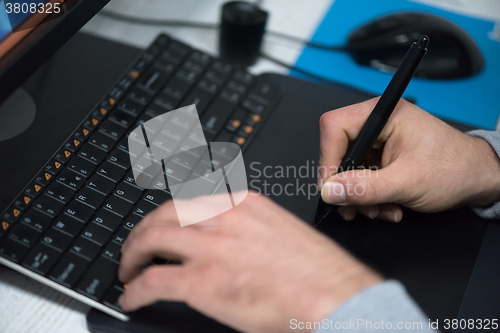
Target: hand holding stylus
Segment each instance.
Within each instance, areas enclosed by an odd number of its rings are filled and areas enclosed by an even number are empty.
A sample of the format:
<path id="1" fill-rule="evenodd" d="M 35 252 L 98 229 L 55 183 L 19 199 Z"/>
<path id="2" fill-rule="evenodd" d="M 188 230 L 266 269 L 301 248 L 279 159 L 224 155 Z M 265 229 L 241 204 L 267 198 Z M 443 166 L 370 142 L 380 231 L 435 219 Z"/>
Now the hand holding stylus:
<path id="1" fill-rule="evenodd" d="M 322 185 L 322 198 L 326 203 L 339 205 L 338 213 L 346 220 L 352 220 L 358 211 L 367 217 L 399 222 L 402 217 L 401 205 L 421 212 L 435 212 L 466 204 L 486 206 L 500 200 L 500 162 L 494 151 L 486 141 L 462 133 L 405 100 L 401 100 L 369 153 L 364 166 L 368 168 L 374 166 L 379 167 L 378 171 L 365 169 L 334 174 L 348 150 L 349 143 L 355 140 L 368 116 L 375 106 L 378 99 L 373 99 L 366 102 L 331 111 L 322 116 L 320 123 L 321 136 L 320 145 L 320 169 L 322 173 L 318 182 Z"/>

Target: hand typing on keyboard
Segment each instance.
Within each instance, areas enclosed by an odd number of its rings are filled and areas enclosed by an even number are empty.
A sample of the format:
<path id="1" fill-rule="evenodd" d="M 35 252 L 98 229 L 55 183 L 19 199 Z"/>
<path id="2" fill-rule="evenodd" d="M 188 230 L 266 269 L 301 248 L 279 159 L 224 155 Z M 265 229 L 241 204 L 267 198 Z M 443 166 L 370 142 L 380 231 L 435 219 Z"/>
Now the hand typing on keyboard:
<path id="1" fill-rule="evenodd" d="M 349 297 L 382 280 L 379 276 L 354 258 L 339 246 L 267 198 L 252 192 L 240 205 L 216 217 L 191 226 L 181 228 L 171 200 L 149 214 L 132 230 L 123 246 L 119 278 L 128 285 L 119 302 L 125 311 L 130 311 L 163 300 L 183 301 L 195 309 L 241 331 L 252 332 L 271 332 L 282 331 L 289 327 L 292 318 L 302 321 L 319 321 Z M 141 270 L 154 257 L 168 258 L 182 261 L 182 265 L 157 265 Z M 218 204 L 217 195 L 197 201 L 193 206 L 200 211 L 213 208 Z"/>

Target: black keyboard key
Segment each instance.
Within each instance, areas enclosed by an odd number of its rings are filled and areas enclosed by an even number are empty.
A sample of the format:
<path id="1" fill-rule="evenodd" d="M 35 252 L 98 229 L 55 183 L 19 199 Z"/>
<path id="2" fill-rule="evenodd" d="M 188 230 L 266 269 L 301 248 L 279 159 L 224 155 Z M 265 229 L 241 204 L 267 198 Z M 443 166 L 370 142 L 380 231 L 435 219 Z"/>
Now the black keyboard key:
<path id="1" fill-rule="evenodd" d="M 139 82 L 137 86 L 144 90 L 153 95 L 160 91 L 160 90 L 169 78 L 168 74 L 158 69 L 153 67 L 145 73 L 145 74 Z"/>
<path id="2" fill-rule="evenodd" d="M 233 69 L 233 65 L 229 63 L 224 63 L 220 61 L 215 61 L 211 67 L 211 69 L 219 72 L 223 74 L 228 75 L 230 74 L 232 69 Z"/>
<path id="3" fill-rule="evenodd" d="M 91 131 L 88 129 L 82 126 L 75 132 L 74 137 L 81 141 L 85 141 L 90 134 Z M 102 118 L 98 118 L 98 120 L 100 119 Z"/>
<path id="4" fill-rule="evenodd" d="M 127 153 L 128 153 L 128 134 L 127 136 L 121 139 L 118 143 L 116 147 L 117 148 Z M 138 124 L 137 126 L 139 126 Z"/>
<path id="5" fill-rule="evenodd" d="M 93 299 L 98 301 L 102 299 L 109 288 L 117 277 L 118 269 L 118 264 L 103 257 L 100 257 L 92 264 L 88 272 L 84 276 L 77 287 L 77 291 Z"/>
<path id="6" fill-rule="evenodd" d="M 117 311 L 122 312 L 124 312 L 118 303 L 118 299 L 124 291 L 114 286 L 108 291 L 103 301 L 105 305 L 110 307 Z"/>
<path id="7" fill-rule="evenodd" d="M 105 161 L 98 167 L 97 172 L 98 174 L 111 180 L 115 182 L 117 182 L 122 178 L 126 171 L 126 170 L 114 164 L 107 161 Z"/>
<path id="8" fill-rule="evenodd" d="M 96 167 L 96 164 L 84 159 L 80 156 L 76 156 L 68 162 L 67 167 L 68 169 L 72 170 L 85 177 L 87 177 L 92 174 Z"/>
<path id="9" fill-rule="evenodd" d="M 32 204 L 33 200 L 30 196 L 24 195 L 20 195 L 16 200 L 14 203 L 14 205 L 18 208 L 23 211 L 27 210 L 31 204 Z"/>
<path id="10" fill-rule="evenodd" d="M 78 153 L 78 156 L 80 156 L 96 164 L 100 164 L 104 159 L 106 155 L 106 153 L 100 149 L 94 146 L 90 145 L 87 144 L 82 147 Z"/>
<path id="11" fill-rule="evenodd" d="M 191 84 L 188 83 L 178 78 L 173 77 L 172 81 L 171 79 L 163 91 L 164 92 L 169 95 L 179 100 L 184 98 L 190 88 L 191 88 Z"/>
<path id="12" fill-rule="evenodd" d="M 0 219 L 0 237 L 4 236 L 11 228 L 13 224 L 10 222 L 6 221 L 2 219 Z"/>
<path id="13" fill-rule="evenodd" d="M 6 220 L 6 221 L 14 223 L 15 222 L 21 217 L 21 210 L 14 206 L 12 206 L 7 209 L 2 217 L 2 219 Z"/>
<path id="14" fill-rule="evenodd" d="M 112 234 L 113 233 L 109 230 L 99 225 L 94 223 L 90 223 L 82 232 L 82 237 L 84 237 L 88 239 L 93 241 L 102 246 L 107 243 L 107 242 L 110 238 Z"/>
<path id="15" fill-rule="evenodd" d="M 119 229 L 117 233 L 114 234 L 113 239 L 112 237 L 113 242 L 117 243 L 121 247 L 125 241 L 128 236 L 130 232 L 130 230 L 124 227 L 123 227 Z"/>
<path id="16" fill-rule="evenodd" d="M 111 180 L 103 177 L 99 175 L 95 174 L 90 179 L 87 183 L 88 187 L 100 192 L 107 196 L 111 193 L 116 184 Z"/>
<path id="17" fill-rule="evenodd" d="M 53 175 L 50 173 L 46 171 L 42 171 L 35 177 L 35 181 L 43 186 L 47 186 L 51 181 L 53 179 Z"/>
<path id="18" fill-rule="evenodd" d="M 33 182 L 25 189 L 24 193 L 32 198 L 36 198 L 37 197 L 41 194 L 43 187 L 35 182 Z"/>
<path id="19" fill-rule="evenodd" d="M 88 142 L 97 147 L 107 152 L 111 151 L 116 142 L 116 140 L 100 132 L 96 132 L 90 137 Z"/>
<path id="20" fill-rule="evenodd" d="M 125 182 L 131 185 L 138 187 L 135 182 L 135 181 L 132 170 L 129 170 L 125 176 L 123 180 Z"/>
<path id="21" fill-rule="evenodd" d="M 131 214 L 124 220 L 123 227 L 130 230 L 132 230 L 142 219 L 143 218 L 135 214 Z"/>
<path id="22" fill-rule="evenodd" d="M 6 238 L 0 240 L 0 256 L 4 257 L 11 260 L 11 261 L 18 262 L 25 256 L 29 249 L 28 247 L 18 242 L 11 239 Z"/>
<path id="23" fill-rule="evenodd" d="M 82 143 L 83 142 L 75 137 L 71 137 L 64 145 L 64 147 L 65 149 L 70 151 L 71 152 L 76 152 L 80 147 Z"/>
<path id="24" fill-rule="evenodd" d="M 86 178 L 68 169 L 64 169 L 57 177 L 57 181 L 75 190 L 79 190 L 84 184 Z"/>
<path id="25" fill-rule="evenodd" d="M 220 97 L 225 99 L 229 101 L 230 102 L 237 104 L 240 100 L 242 96 L 243 95 L 239 93 L 228 89 L 224 89 L 220 94 Z"/>
<path id="26" fill-rule="evenodd" d="M 149 213 L 150 212 L 154 210 L 157 206 L 151 203 L 144 200 L 142 200 L 134 207 L 133 212 L 134 213 L 142 217 L 143 217 Z"/>
<path id="27" fill-rule="evenodd" d="M 220 89 L 221 85 L 209 80 L 205 79 L 201 79 L 197 85 L 197 87 L 198 87 L 205 90 L 210 93 L 215 94 Z"/>
<path id="28" fill-rule="evenodd" d="M 126 98 L 119 104 L 118 109 L 123 111 L 133 117 L 136 117 L 141 114 L 144 109 L 144 105 L 140 103 L 129 98 Z M 118 120 L 116 118 L 114 121 Z"/>
<path id="29" fill-rule="evenodd" d="M 39 243 L 30 251 L 26 257 L 23 262 L 23 266 L 40 274 L 45 276 L 57 261 L 61 254 L 60 252 L 44 244 Z"/>
<path id="30" fill-rule="evenodd" d="M 127 130 L 126 129 L 119 125 L 109 120 L 107 120 L 100 126 L 99 131 L 117 140 L 121 138 L 125 132 Z"/>
<path id="31" fill-rule="evenodd" d="M 236 132 L 241 126 L 248 117 L 250 113 L 240 108 L 237 108 L 237 109 L 230 119 L 226 126 L 226 130 L 227 130 L 231 132 Z"/>
<path id="32" fill-rule="evenodd" d="M 215 83 L 219 85 L 221 85 L 227 80 L 228 76 L 219 72 L 212 70 L 208 70 L 206 74 L 205 73 L 204 78 Z"/>
<path id="33" fill-rule="evenodd" d="M 62 168 L 63 164 L 55 159 L 53 159 L 46 165 L 45 170 L 53 175 L 56 175 Z"/>
<path id="34" fill-rule="evenodd" d="M 153 104 L 148 107 L 145 113 L 155 118 L 155 114 L 158 115 L 165 113 L 172 110 L 176 109 L 179 104 L 179 100 L 176 98 L 171 96 L 166 93 L 161 93 L 155 99 Z"/>
<path id="35" fill-rule="evenodd" d="M 193 51 L 190 56 L 189 55 L 188 61 L 192 61 L 197 63 L 203 66 L 208 66 L 206 65 L 210 64 L 213 59 L 211 56 L 205 53 L 198 51 Z"/>
<path id="36" fill-rule="evenodd" d="M 44 195 L 37 199 L 33 205 L 33 208 L 38 210 L 48 215 L 53 218 L 58 215 L 62 210 L 64 206 L 64 204 L 48 196 Z"/>
<path id="37" fill-rule="evenodd" d="M 172 195 L 169 193 L 165 191 L 153 190 L 149 190 L 144 194 L 144 199 L 147 200 L 152 203 L 159 206 L 168 200 L 172 199 Z"/>
<path id="38" fill-rule="evenodd" d="M 32 247 L 36 242 L 40 236 L 40 233 L 33 229 L 23 224 L 18 224 L 13 226 L 11 231 L 9 235 L 10 238 L 18 241 L 24 244 L 29 247 Z"/>
<path id="39" fill-rule="evenodd" d="M 118 228 L 121 223 L 123 219 L 123 218 L 107 210 L 103 209 L 100 209 L 96 214 L 93 219 L 93 223 L 94 222 L 112 231 L 113 232 Z"/>
<path id="40" fill-rule="evenodd" d="M 235 107 L 235 104 L 221 98 L 217 98 L 204 115 L 201 119 L 201 123 L 204 130 L 212 134 L 216 134 L 223 128 Z"/>
<path id="41" fill-rule="evenodd" d="M 197 87 L 190 92 L 186 98 L 181 104 L 181 106 L 185 106 L 195 104 L 199 115 L 202 115 L 211 101 L 215 95 L 201 88 Z"/>
<path id="42" fill-rule="evenodd" d="M 27 212 L 27 213 L 23 215 L 20 221 L 26 225 L 27 225 L 31 227 L 40 232 L 44 231 L 49 227 L 52 222 L 51 218 L 39 212 L 32 209 Z"/>
<path id="43" fill-rule="evenodd" d="M 172 43 L 168 46 L 167 50 L 171 51 L 176 54 L 183 57 L 188 56 L 186 55 L 190 52 L 191 48 L 187 45 L 178 41 L 172 41 Z"/>
<path id="44" fill-rule="evenodd" d="M 81 202 L 85 203 L 95 209 L 97 209 L 104 201 L 106 197 L 105 195 L 98 192 L 88 187 L 83 187 L 76 196 L 76 199 Z"/>
<path id="45" fill-rule="evenodd" d="M 153 64 L 153 68 L 159 69 L 169 75 L 173 73 L 177 67 L 178 66 L 178 62 L 169 60 L 170 59 L 159 59 Z"/>
<path id="46" fill-rule="evenodd" d="M 218 142 L 233 142 L 235 136 L 234 133 L 231 132 L 227 130 L 223 130 L 217 137 L 215 141 Z"/>
<path id="47" fill-rule="evenodd" d="M 76 237 L 79 233 L 85 224 L 67 215 L 63 214 L 61 214 L 52 224 L 53 228 L 54 228 L 63 232 L 71 236 L 72 237 Z"/>
<path id="48" fill-rule="evenodd" d="M 42 243 L 43 243 L 52 247 L 62 252 L 66 250 L 72 241 L 73 238 L 69 236 L 54 228 L 51 228 L 43 235 L 41 239 Z"/>
<path id="49" fill-rule="evenodd" d="M 115 196 L 111 196 L 105 202 L 103 207 L 104 207 L 117 214 L 120 216 L 125 217 L 129 213 L 133 206 L 133 204 Z"/>
<path id="50" fill-rule="evenodd" d="M 136 116 L 125 112 L 126 111 L 119 110 L 115 110 L 114 112 L 110 114 L 109 119 L 110 120 L 116 123 L 125 128 L 127 128 L 134 124 L 136 120 Z M 141 112 L 144 107 L 142 105 L 141 107 Z"/>
<path id="51" fill-rule="evenodd" d="M 64 208 L 64 212 L 68 215 L 73 217 L 83 222 L 87 222 L 90 218 L 92 215 L 94 211 L 94 209 L 82 203 L 76 201 L 72 201 Z"/>
<path id="52" fill-rule="evenodd" d="M 114 164 L 115 164 L 127 170 L 131 167 L 130 159 L 129 155 L 121 150 L 117 149 L 115 149 L 107 156 L 107 160 Z"/>
<path id="53" fill-rule="evenodd" d="M 123 182 L 122 182 L 115 188 L 114 193 L 117 196 L 134 204 L 139 200 L 143 192 L 142 190 L 138 188 Z"/>
<path id="54" fill-rule="evenodd" d="M 142 105 L 146 105 L 150 102 L 153 97 L 153 95 L 143 90 L 138 88 L 134 88 L 129 92 L 128 97 L 129 98 L 134 101 Z M 139 114 L 134 114 L 137 115 Z"/>
<path id="55" fill-rule="evenodd" d="M 244 94 L 247 90 L 247 88 L 246 86 L 242 84 L 237 82 L 237 81 L 232 80 L 228 82 L 226 86 L 226 89 L 233 91 L 240 94 Z"/>
<path id="56" fill-rule="evenodd" d="M 277 91 L 278 90 L 278 86 L 269 82 L 260 80 L 262 81 L 259 82 L 252 88 L 251 93 L 249 97 L 263 104 L 267 105 Z"/>
<path id="57" fill-rule="evenodd" d="M 73 288 L 84 272 L 89 265 L 90 261 L 82 257 L 70 252 L 63 254 L 63 256 L 50 273 L 49 278 L 70 288 Z"/>
<path id="58" fill-rule="evenodd" d="M 91 116 L 87 119 L 85 121 L 83 125 L 84 127 L 85 128 L 92 131 L 95 130 L 100 123 L 100 120 Z"/>
<path id="59" fill-rule="evenodd" d="M 101 246 L 81 236 L 76 239 L 76 241 L 70 246 L 70 250 L 75 253 L 80 255 L 87 259 L 92 261 L 97 255 L 99 252 L 101 248 Z"/>
<path id="60" fill-rule="evenodd" d="M 236 71 L 233 76 L 234 79 L 239 82 L 247 86 L 252 84 L 254 80 L 254 76 L 252 74 L 242 71 Z"/>
<path id="61" fill-rule="evenodd" d="M 242 106 L 245 109 L 253 113 L 261 114 L 263 113 L 265 109 L 265 105 L 263 104 L 248 98 L 243 101 Z"/>
<path id="62" fill-rule="evenodd" d="M 72 151 L 68 150 L 63 148 L 62 150 L 61 148 L 55 156 L 55 159 L 59 161 L 64 164 L 72 157 L 73 153 Z"/>

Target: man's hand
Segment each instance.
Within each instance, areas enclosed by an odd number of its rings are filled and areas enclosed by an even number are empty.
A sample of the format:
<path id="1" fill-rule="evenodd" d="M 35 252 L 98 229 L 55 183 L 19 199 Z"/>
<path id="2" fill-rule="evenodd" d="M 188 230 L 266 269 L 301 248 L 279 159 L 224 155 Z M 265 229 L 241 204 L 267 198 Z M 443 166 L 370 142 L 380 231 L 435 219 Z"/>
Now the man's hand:
<path id="1" fill-rule="evenodd" d="M 331 111 L 323 115 L 320 122 L 321 135 L 320 150 L 320 177 L 317 184 L 322 187 L 322 197 L 325 202 L 342 206 L 337 210 L 344 219 L 349 220 L 354 218 L 357 211 L 371 218 L 379 218 L 398 223 L 402 217 L 401 205 L 423 212 L 435 212 L 466 204 L 481 205 L 486 206 L 500 200 L 500 162 L 493 149 L 486 141 L 462 133 L 405 100 L 400 101 L 367 159 L 365 167 L 382 167 L 377 171 L 363 170 L 351 171 L 335 174 L 348 148 L 349 143 L 353 142 L 379 99 L 373 99 L 366 102 Z"/>
<path id="2" fill-rule="evenodd" d="M 382 280 L 379 276 L 355 259 L 335 243 L 268 199 L 252 192 L 240 205 L 214 218 L 188 227 L 180 227 L 172 201 L 167 202 L 144 218 L 130 234 L 123 247 L 119 278 L 129 285 L 119 302 L 125 311 L 130 311 L 160 300 L 182 301 L 201 312 L 239 330 L 250 332 L 281 332 L 290 330 L 290 320 L 307 321 L 319 321 L 340 304 L 358 292 Z M 142 271 L 142 267 L 154 257 L 170 258 L 182 261 L 182 265 L 170 265 L 150 266 Z M 195 205 L 194 210 L 212 209 L 218 202 L 214 199 Z"/>

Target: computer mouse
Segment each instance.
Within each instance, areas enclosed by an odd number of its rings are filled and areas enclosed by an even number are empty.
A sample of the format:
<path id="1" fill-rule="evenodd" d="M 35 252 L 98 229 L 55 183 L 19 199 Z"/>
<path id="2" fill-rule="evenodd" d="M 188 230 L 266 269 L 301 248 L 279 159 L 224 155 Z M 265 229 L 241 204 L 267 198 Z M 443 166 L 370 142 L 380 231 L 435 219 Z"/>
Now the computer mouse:
<path id="1" fill-rule="evenodd" d="M 380 18 L 370 22 L 354 30 L 348 38 L 348 48 L 355 61 L 360 64 L 386 71 L 395 71 L 403 59 L 411 44 L 422 35 L 428 35 L 431 41 L 428 53 L 420 65 L 415 76 L 431 79 L 456 79 L 470 77 L 480 72 L 484 67 L 484 58 L 477 44 L 465 30 L 455 23 L 439 16 L 420 12 L 398 12 Z"/>

